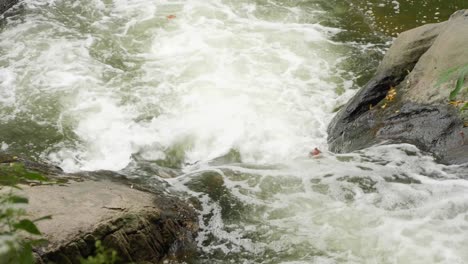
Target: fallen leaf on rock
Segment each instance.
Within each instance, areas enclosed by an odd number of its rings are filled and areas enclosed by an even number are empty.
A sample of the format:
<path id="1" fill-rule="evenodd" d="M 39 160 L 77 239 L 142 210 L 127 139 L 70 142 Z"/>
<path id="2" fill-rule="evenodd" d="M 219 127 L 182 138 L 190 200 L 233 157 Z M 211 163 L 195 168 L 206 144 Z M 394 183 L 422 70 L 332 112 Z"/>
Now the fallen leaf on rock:
<path id="1" fill-rule="evenodd" d="M 174 15 L 169 15 L 168 14 L 167 19 L 172 20 L 170 19 L 174 19 L 177 17 Z"/>
<path id="2" fill-rule="evenodd" d="M 387 94 L 385 99 L 389 102 L 391 102 L 395 100 L 395 96 L 397 95 L 397 92 L 395 87 L 391 87 Z"/>
<path id="3" fill-rule="evenodd" d="M 450 101 L 449 104 L 454 106 L 457 107 L 461 105 L 467 103 L 464 101 Z"/>

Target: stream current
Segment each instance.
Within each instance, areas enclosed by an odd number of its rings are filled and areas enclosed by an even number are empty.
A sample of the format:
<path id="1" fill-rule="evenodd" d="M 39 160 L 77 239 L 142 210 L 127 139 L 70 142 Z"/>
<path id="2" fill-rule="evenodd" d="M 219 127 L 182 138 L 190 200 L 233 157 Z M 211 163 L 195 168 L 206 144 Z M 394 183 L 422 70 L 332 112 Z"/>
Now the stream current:
<path id="1" fill-rule="evenodd" d="M 395 32 L 425 23 L 444 20 L 465 1 L 421 1 L 420 9 L 411 1 L 229 0 L 81 0 L 26 0 L 4 16 L 0 28 L 0 149 L 53 163 L 70 172 L 85 170 L 114 170 L 135 178 L 163 176 L 168 188 L 180 192 L 184 198 L 196 197 L 201 231 L 197 239 L 199 254 L 186 262 L 198 263 L 468 263 L 468 169 L 467 165 L 449 166 L 439 164 L 429 155 L 408 144 L 378 146 L 348 154 L 327 153 L 326 128 L 333 115 L 369 78 L 388 47 Z M 406 11 L 421 19 L 405 24 Z M 323 153 L 311 158 L 308 153 L 316 147 Z M 378 15 L 390 12 L 397 17 Z"/>

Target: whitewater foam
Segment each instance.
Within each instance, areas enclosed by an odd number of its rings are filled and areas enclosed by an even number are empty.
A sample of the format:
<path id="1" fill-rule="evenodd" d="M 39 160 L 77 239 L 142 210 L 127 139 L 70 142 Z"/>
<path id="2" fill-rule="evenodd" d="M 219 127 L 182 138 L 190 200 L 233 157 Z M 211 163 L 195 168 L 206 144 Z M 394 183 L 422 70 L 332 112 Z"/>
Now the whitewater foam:
<path id="1" fill-rule="evenodd" d="M 206 162 L 236 149 L 245 162 L 272 163 L 304 156 L 313 147 L 326 148 L 326 126 L 333 108 L 353 93 L 348 91 L 344 96 L 338 96 L 334 89 L 340 84 L 346 92 L 353 83 L 336 76 L 341 54 L 332 51 L 338 46 L 346 53 L 345 45 L 333 42 L 329 38 L 340 31 L 313 23 L 300 23 L 305 15 L 310 20 L 313 15 L 294 8 L 287 8 L 277 5 L 278 17 L 265 13 L 251 3 L 234 4 L 221 1 L 166 1 L 150 4 L 146 1 L 116 1 L 111 5 L 96 0 L 68 7 L 62 1 L 51 1 L 48 11 L 34 12 L 30 19 L 39 22 L 32 26 L 43 30 L 31 31 L 31 26 L 21 25 L 6 32 L 13 38 L 1 42 L 6 49 L 28 39 L 36 48 L 23 47 L 23 59 L 11 64 L 2 74 L 9 74 L 4 86 L 15 81 L 14 76 L 25 70 L 35 78 L 23 78 L 22 90 L 8 96 L 16 96 L 16 107 L 27 112 L 36 111 L 47 95 L 54 104 L 49 112 L 40 111 L 42 120 L 60 121 L 54 124 L 63 131 L 69 131 L 71 142 L 61 142 L 45 151 L 43 156 L 69 171 L 106 169 L 120 170 L 126 167 L 137 154 L 149 160 L 167 159 L 167 152 L 177 146 L 184 153 L 182 163 Z M 75 24 L 65 27 L 60 19 L 78 10 L 84 25 Z M 33 96 L 36 96 L 36 104 L 18 103 Z M 34 1 L 26 1 L 32 10 L 39 4 Z M 86 34 L 76 34 L 85 26 Z M 45 17 L 51 17 L 50 21 L 44 22 Z"/>

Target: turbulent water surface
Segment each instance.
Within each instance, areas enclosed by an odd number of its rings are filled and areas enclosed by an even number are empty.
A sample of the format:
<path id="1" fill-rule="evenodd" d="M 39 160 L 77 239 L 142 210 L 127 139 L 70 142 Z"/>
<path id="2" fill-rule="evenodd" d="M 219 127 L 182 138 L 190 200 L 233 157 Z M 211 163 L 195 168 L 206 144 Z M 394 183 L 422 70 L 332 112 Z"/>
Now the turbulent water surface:
<path id="1" fill-rule="evenodd" d="M 154 177 L 155 173 L 168 172 L 179 176 L 166 180 L 171 188 L 199 200 L 196 206 L 200 212 L 199 254 L 186 261 L 197 263 L 468 263 L 468 168 L 464 166 L 443 166 L 411 145 L 378 146 L 346 155 L 327 153 L 326 128 L 335 111 L 342 105 L 368 80 L 396 32 L 421 24 L 447 19 L 451 12 L 466 5 L 465 1 L 446 1 L 236 0 L 182 0 L 178 1 L 122 0 L 55 0 L 44 1 L 26 0 L 3 18 L 0 33 L 0 149 L 52 162 L 69 171 L 106 169 L 120 171 L 132 177 Z M 324 152 L 318 157 L 309 157 L 309 152 L 316 147 Z"/>

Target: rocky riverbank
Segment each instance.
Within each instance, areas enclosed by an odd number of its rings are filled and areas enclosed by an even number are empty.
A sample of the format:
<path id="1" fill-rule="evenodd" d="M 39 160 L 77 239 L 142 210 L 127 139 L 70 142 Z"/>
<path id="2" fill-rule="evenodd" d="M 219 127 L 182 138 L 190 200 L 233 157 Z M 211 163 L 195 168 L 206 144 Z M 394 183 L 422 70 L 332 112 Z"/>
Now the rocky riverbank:
<path id="1" fill-rule="evenodd" d="M 431 152 L 442 162 L 456 164 L 468 162 L 468 119 L 467 111 L 463 108 L 468 100 L 468 94 L 465 81 L 468 71 L 468 10 L 462 10 L 455 13 L 447 22 L 426 25 L 403 33 L 396 39 L 377 70 L 375 75 L 337 114 L 328 128 L 330 149 L 335 152 L 348 152 L 368 147 L 380 143 L 411 143 L 423 150 Z M 459 82 L 463 84 L 461 90 L 455 92 Z"/>
<path id="2" fill-rule="evenodd" d="M 49 180 L 41 183 L 30 182 L 21 185 L 25 196 L 30 199 L 27 210 L 29 219 L 35 219 L 51 214 L 52 219 L 38 222 L 37 224 L 47 242 L 34 249 L 37 263 L 80 263 L 80 259 L 95 254 L 95 241 L 100 240 L 105 247 L 115 250 L 119 258 L 119 263 L 157 263 L 167 259 L 184 260 L 196 251 L 194 240 L 198 227 L 196 214 L 191 206 L 166 192 L 148 183 L 133 181 L 113 172 L 105 171 L 73 174 L 66 174 L 59 168 L 29 161 L 9 155 L 0 155 L 0 164 L 11 166 L 15 165 L 29 172 L 39 173 Z"/>

